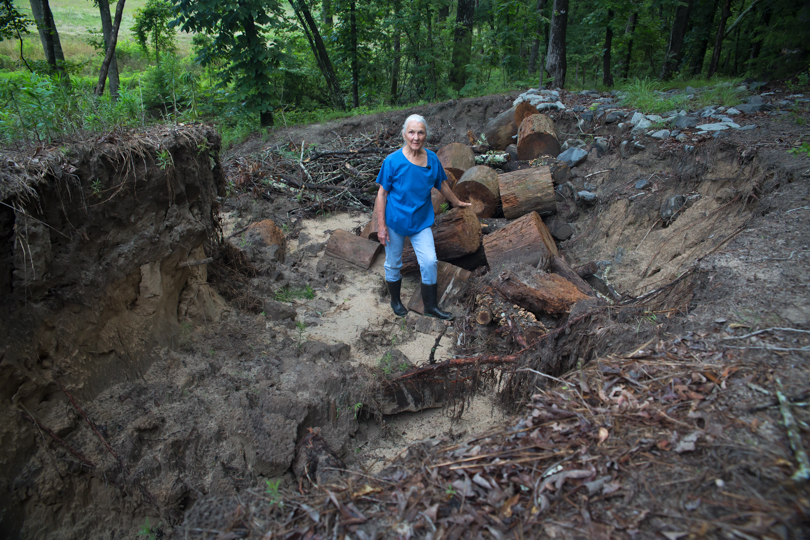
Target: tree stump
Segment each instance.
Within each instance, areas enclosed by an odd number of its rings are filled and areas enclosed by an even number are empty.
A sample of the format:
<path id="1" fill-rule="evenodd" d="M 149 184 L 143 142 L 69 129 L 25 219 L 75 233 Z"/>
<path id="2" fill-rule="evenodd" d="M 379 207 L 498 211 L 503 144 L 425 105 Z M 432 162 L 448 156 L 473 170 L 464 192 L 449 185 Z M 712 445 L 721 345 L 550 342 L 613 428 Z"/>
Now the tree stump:
<path id="1" fill-rule="evenodd" d="M 515 106 L 514 122 L 516 126 L 520 126 L 525 118 L 532 115 L 536 114 L 540 114 L 536 107 L 535 107 L 528 102 L 524 101 Z"/>
<path id="2" fill-rule="evenodd" d="M 470 271 L 466 270 L 447 262 L 439 261 L 437 270 L 438 272 L 437 283 L 438 287 L 437 294 L 437 300 L 440 307 L 444 310 L 448 310 L 451 305 L 459 303 L 466 289 L 467 282 L 471 275 Z M 421 296 L 421 286 L 414 293 L 407 305 L 408 309 L 424 315 L 424 305 Z"/>
<path id="3" fill-rule="evenodd" d="M 443 147 L 437 152 L 437 156 L 443 167 L 450 170 L 457 179 L 468 169 L 475 166 L 475 157 L 472 149 L 468 146 L 461 143 L 452 143 Z"/>
<path id="4" fill-rule="evenodd" d="M 325 250 L 326 254 L 345 260 L 367 270 L 373 263 L 377 256 L 384 248 L 380 243 L 365 239 L 343 230 L 336 230 L 332 235 L 327 243 Z"/>
<path id="5" fill-rule="evenodd" d="M 497 272 L 504 264 L 523 263 L 536 267 L 542 258 L 548 259 L 558 255 L 558 250 L 549 231 L 537 213 L 532 212 L 495 232 L 484 236 L 483 241 L 486 257 L 493 272 Z"/>
<path id="6" fill-rule="evenodd" d="M 504 215 L 507 219 L 515 219 L 532 212 L 536 212 L 542 215 L 556 213 L 557 209 L 553 181 L 549 167 L 541 166 L 502 174 L 498 176 L 501 201 Z"/>
<path id="7" fill-rule="evenodd" d="M 518 130 L 517 149 L 519 160 L 532 160 L 542 155 L 550 155 L 556 158 L 560 152 L 560 146 L 554 122 L 547 116 L 542 114 L 536 114 L 526 117 L 522 122 Z"/>
<path id="8" fill-rule="evenodd" d="M 505 150 L 508 145 L 515 142 L 514 136 L 518 133 L 518 126 L 514 122 L 516 108 L 513 107 L 504 111 L 488 122 L 485 127 L 484 134 L 488 145 L 495 150 Z"/>
<path id="9" fill-rule="evenodd" d="M 481 229 L 479 221 L 470 206 L 461 208 L 455 208 L 436 217 L 436 221 L 432 227 L 437 258 L 443 261 L 451 260 L 476 252 L 481 242 Z M 406 273 L 418 270 L 418 262 L 412 247 L 406 243 L 402 257 L 403 265 L 401 271 Z"/>
<path id="10" fill-rule="evenodd" d="M 470 202 L 475 213 L 480 218 L 490 218 L 496 214 L 500 205 L 500 196 L 498 174 L 493 169 L 480 164 L 467 170 L 453 189 L 454 193 L 463 201 Z"/>

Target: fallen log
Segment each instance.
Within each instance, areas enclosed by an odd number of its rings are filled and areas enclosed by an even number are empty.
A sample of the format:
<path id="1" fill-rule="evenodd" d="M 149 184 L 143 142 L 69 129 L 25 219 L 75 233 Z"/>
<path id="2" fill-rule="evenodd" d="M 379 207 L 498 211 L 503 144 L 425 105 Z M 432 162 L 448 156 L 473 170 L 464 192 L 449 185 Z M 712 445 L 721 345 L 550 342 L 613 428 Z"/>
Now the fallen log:
<path id="1" fill-rule="evenodd" d="M 555 257 L 551 264 L 551 271 L 556 274 L 564 278 L 574 285 L 579 291 L 588 296 L 592 297 L 596 297 L 596 294 L 587 282 L 573 270 L 562 257 Z"/>
<path id="2" fill-rule="evenodd" d="M 483 236 L 483 243 L 487 259 L 492 271 L 498 271 L 504 264 L 523 263 L 536 267 L 542 257 L 547 259 L 558 255 L 557 247 L 548 229 L 535 211 L 512 222 L 507 226 L 493 233 Z"/>
<path id="3" fill-rule="evenodd" d="M 508 219 L 515 219 L 531 212 L 536 212 L 542 215 L 548 215 L 557 212 L 556 197 L 550 168 L 546 166 L 540 166 L 498 175 L 499 189 L 504 216 Z"/>
<path id="4" fill-rule="evenodd" d="M 539 317 L 542 313 L 555 314 L 561 314 L 566 312 L 578 301 L 586 298 L 586 295 L 581 292 L 569 281 L 555 274 L 543 274 L 535 276 L 530 285 L 524 283 L 515 278 L 510 272 L 502 272 L 492 282 L 493 287 L 508 300 Z"/>
<path id="5" fill-rule="evenodd" d="M 541 114 L 536 114 L 525 117 L 518 129 L 517 147 L 518 159 L 523 160 L 532 160 L 542 155 L 550 155 L 556 158 L 560 153 L 560 145 L 555 125 L 553 121 L 548 116 Z"/>
<path id="6" fill-rule="evenodd" d="M 454 193 L 462 200 L 471 203 L 474 212 L 480 218 L 489 218 L 494 216 L 500 207 L 500 195 L 498 175 L 496 171 L 484 165 L 479 165 L 468 169 L 460 179 L 453 189 Z"/>
<path id="7" fill-rule="evenodd" d="M 525 118 L 532 115 L 540 114 L 536 107 L 535 107 L 528 102 L 523 101 L 515 107 L 514 120 L 515 126 L 520 126 Z"/>
<path id="8" fill-rule="evenodd" d="M 514 143 L 518 128 L 514 121 L 516 108 L 512 107 L 499 114 L 487 123 L 484 130 L 484 135 L 489 146 L 496 150 L 505 150 L 508 145 Z"/>
<path id="9" fill-rule="evenodd" d="M 363 238 L 374 241 L 378 241 L 378 216 L 376 204 L 375 205 L 372 214 L 371 220 L 367 223 L 362 231 L 360 236 Z"/>
<path id="10" fill-rule="evenodd" d="M 471 253 L 475 253 L 480 245 L 481 241 L 481 229 L 479 221 L 471 207 L 463 207 L 453 209 L 438 216 L 432 228 L 437 258 L 444 261 L 455 259 Z M 418 270 L 418 262 L 412 247 L 406 244 L 402 257 L 403 265 L 401 270 L 404 274 Z"/>
<path id="11" fill-rule="evenodd" d="M 466 270 L 447 262 L 439 261 L 437 271 L 438 272 L 437 281 L 438 288 L 437 295 L 438 302 L 442 309 L 446 311 L 454 304 L 458 303 L 466 290 L 467 282 L 471 275 L 470 271 Z M 407 305 L 408 309 L 424 315 L 424 306 L 421 295 L 421 286 L 414 293 Z"/>
<path id="12" fill-rule="evenodd" d="M 370 268 L 377 256 L 384 248 L 380 243 L 365 239 L 343 230 L 336 230 L 332 235 L 327 243 L 325 250 L 326 254 L 345 260 L 358 266 L 364 269 Z"/>
<path id="13" fill-rule="evenodd" d="M 475 165 L 475 157 L 472 149 L 468 146 L 461 143 L 452 143 L 443 147 L 437 152 L 437 156 L 440 162 L 445 169 L 449 169 L 458 178 L 466 171 Z"/>
<path id="14" fill-rule="evenodd" d="M 598 271 L 598 267 L 595 261 L 591 261 L 574 269 L 574 272 L 581 278 L 586 278 L 597 273 Z"/>

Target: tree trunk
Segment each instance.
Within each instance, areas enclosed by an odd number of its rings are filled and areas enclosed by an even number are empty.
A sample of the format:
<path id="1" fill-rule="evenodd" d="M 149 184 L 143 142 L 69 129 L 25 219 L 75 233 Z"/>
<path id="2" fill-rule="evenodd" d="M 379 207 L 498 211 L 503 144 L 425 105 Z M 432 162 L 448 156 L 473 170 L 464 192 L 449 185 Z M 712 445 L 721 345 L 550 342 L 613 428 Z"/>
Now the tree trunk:
<path id="1" fill-rule="evenodd" d="M 476 252 L 481 242 L 481 230 L 480 223 L 470 207 L 453 209 L 437 217 L 434 226 L 432 227 L 437 258 L 446 261 Z M 408 244 L 403 251 L 402 259 L 403 263 L 401 271 L 405 274 L 419 269 L 418 262 L 412 247 Z"/>
<path id="2" fill-rule="evenodd" d="M 707 79 L 713 77 L 717 70 L 722 49 L 722 43 L 725 33 L 725 25 L 731 13 L 731 0 L 725 0 L 721 14 L 715 41 L 714 48 L 710 65 L 707 75 Z"/>
<path id="3" fill-rule="evenodd" d="M 451 305 L 460 303 L 467 288 L 467 282 L 471 276 L 471 272 L 448 262 L 439 261 L 437 267 L 437 303 L 446 311 Z M 407 305 L 408 309 L 416 312 L 420 314 L 424 314 L 424 306 L 420 288 L 417 288 Z"/>
<path id="4" fill-rule="evenodd" d="M 552 86 L 562 88 L 564 87 L 567 66 L 566 61 L 566 34 L 569 0 L 554 0 L 553 10 L 547 54 L 545 67 L 553 79 Z"/>
<path id="5" fill-rule="evenodd" d="M 755 31 L 755 36 L 752 45 L 750 59 L 753 61 L 758 58 L 762 48 L 763 36 L 757 36 Z M 761 13 L 760 20 L 760 27 L 765 28 L 769 27 L 772 9 L 770 5 L 765 5 Z"/>
<path id="6" fill-rule="evenodd" d="M 308 7 L 305 0 L 289 0 L 306 35 L 319 67 L 329 87 L 331 99 L 335 108 L 341 110 L 345 110 L 346 108 L 339 82 L 333 68 L 320 33 Z"/>
<path id="7" fill-rule="evenodd" d="M 463 201 L 472 203 L 472 208 L 478 218 L 490 218 L 494 216 L 500 205 L 500 192 L 498 175 L 496 171 L 484 165 L 479 165 L 467 170 L 453 189 L 454 193 Z"/>
<path id="8" fill-rule="evenodd" d="M 503 266 L 509 264 L 521 263 L 536 266 L 543 260 L 550 260 L 559 254 L 554 240 L 545 224 L 536 212 L 531 212 L 495 232 L 483 236 L 483 243 L 486 255 L 491 271 L 496 272 Z"/>
<path id="9" fill-rule="evenodd" d="M 101 66 L 98 83 L 94 95 L 99 96 L 103 95 L 106 80 L 110 64 L 114 55 L 124 7 L 126 0 L 118 0 L 118 4 L 116 9 L 115 18 L 112 29 L 109 43 L 107 43 L 107 50 Z"/>
<path id="10" fill-rule="evenodd" d="M 517 147 L 518 160 L 531 160 L 535 159 L 541 155 L 549 155 L 556 158 L 560 152 L 560 145 L 558 141 L 556 129 L 554 122 L 548 116 L 541 114 L 535 114 L 527 117 L 522 121 L 518 130 Z"/>
<path id="11" fill-rule="evenodd" d="M 359 73 L 358 54 L 357 35 L 356 12 L 356 0 L 350 0 L 350 34 L 352 85 L 353 108 L 359 108 Z"/>
<path id="12" fill-rule="evenodd" d="M 443 168 L 451 170 L 455 177 L 458 179 L 469 169 L 475 166 L 475 155 L 470 147 L 462 143 L 451 143 L 438 150 L 437 156 Z"/>
<path id="13" fill-rule="evenodd" d="M 473 18 L 475 6 L 475 0 L 458 0 L 457 9 L 456 26 L 454 34 L 454 41 L 450 72 L 450 81 L 451 87 L 458 92 L 466 83 L 467 77 L 467 66 L 470 62 L 472 42 L 472 36 Z"/>
<path id="14" fill-rule="evenodd" d="M 47 61 L 51 66 L 56 66 L 59 61 L 64 62 L 64 56 L 58 32 L 53 24 L 52 13 L 50 16 L 51 25 L 48 22 L 45 15 L 46 11 L 45 6 L 47 6 L 47 13 L 51 13 L 48 0 L 30 0 L 30 5 L 32 10 L 32 14 L 36 22 L 40 38 Z"/>
<path id="15" fill-rule="evenodd" d="M 537 62 L 539 55 L 539 51 L 542 32 L 543 27 L 542 14 L 545 7 L 545 0 L 537 0 L 536 7 L 537 24 L 535 36 L 534 36 L 531 47 L 528 62 L 528 73 L 531 75 L 535 74 L 537 67 Z"/>
<path id="16" fill-rule="evenodd" d="M 613 10 L 609 9 L 607 13 L 607 20 L 603 58 L 603 84 L 608 87 L 613 87 L 613 78 L 611 68 L 611 53 L 613 32 L 611 24 L 614 14 Z"/>
<path id="17" fill-rule="evenodd" d="M 325 250 L 326 254 L 348 261 L 366 270 L 372 265 L 379 254 L 385 248 L 380 243 L 357 236 L 349 232 L 342 230 L 336 230 L 332 235 L 327 243 Z"/>
<path id="18" fill-rule="evenodd" d="M 528 102 L 522 101 L 515 107 L 514 122 L 516 126 L 520 126 L 525 118 L 535 114 L 540 114 L 536 107 L 535 107 Z"/>
<path id="19" fill-rule="evenodd" d="M 252 16 L 247 16 L 243 30 L 245 38 L 251 49 L 262 48 L 266 46 L 265 42 L 258 29 Z M 262 109 L 259 114 L 260 118 L 260 126 L 265 127 L 272 126 L 274 122 L 272 110 Z M 265 103 L 269 102 L 269 88 L 263 86 L 261 93 L 266 99 L 261 99 L 260 102 Z M 258 74 L 258 69 L 264 69 L 264 63 L 254 72 L 254 76 L 265 76 Z"/>
<path id="20" fill-rule="evenodd" d="M 398 96 L 398 87 L 400 67 L 401 57 L 400 59 L 401 43 L 401 31 L 399 26 L 399 22 L 396 22 L 393 31 L 393 58 L 392 73 L 390 95 L 390 105 L 396 105 Z M 401 0 L 394 0 L 394 16 L 398 20 L 401 10 Z"/>
<path id="21" fill-rule="evenodd" d="M 109 4 L 109 0 L 98 0 L 100 14 L 102 26 L 102 30 L 105 46 L 111 42 L 112 30 L 112 22 Z M 117 101 L 119 90 L 119 76 L 116 55 L 114 51 L 110 64 L 108 74 L 110 95 L 113 101 Z"/>
<path id="22" fill-rule="evenodd" d="M 690 63 L 690 71 L 693 76 L 697 77 L 701 74 L 710 37 L 720 0 L 705 0 L 704 5 L 709 7 L 696 14 L 702 20 L 704 25 L 700 32 L 700 39 L 694 50 Z"/>
<path id="23" fill-rule="evenodd" d="M 566 313 L 576 302 L 588 298 L 567 280 L 556 274 L 546 274 L 535 276 L 530 282 L 525 284 L 517 279 L 508 272 L 504 272 L 492 281 L 492 286 L 508 300 L 538 316 L 544 313 L 555 314 Z"/>
<path id="24" fill-rule="evenodd" d="M 562 257 L 555 257 L 550 267 L 550 271 L 566 279 L 572 284 L 581 292 L 587 296 L 596 297 L 595 293 L 588 283 L 572 269 Z"/>
<path id="25" fill-rule="evenodd" d="M 632 56 L 633 42 L 633 38 L 638 18 L 638 12 L 633 12 L 630 16 L 627 27 L 629 31 L 626 28 L 626 33 L 629 33 L 628 47 L 625 60 L 623 77 L 625 80 L 629 78 L 629 72 Z"/>
<path id="26" fill-rule="evenodd" d="M 549 166 L 541 166 L 516 171 L 499 175 L 499 187 L 504 216 L 508 219 L 515 219 L 533 212 L 537 212 L 542 215 L 555 214 L 557 210 L 553 181 Z"/>
<path id="27" fill-rule="evenodd" d="M 681 59 L 684 39 L 688 27 L 688 23 L 694 0 L 687 0 L 686 4 L 679 4 L 676 10 L 667 50 L 660 77 L 663 80 L 669 80 L 678 69 Z"/>
<path id="28" fill-rule="evenodd" d="M 322 0 L 322 10 L 321 12 L 324 30 L 327 32 L 330 32 L 333 26 L 333 19 L 332 0 Z"/>
<path id="29" fill-rule="evenodd" d="M 507 146 L 515 142 L 514 137 L 517 133 L 518 126 L 514 123 L 516 108 L 512 107 L 499 114 L 487 123 L 484 130 L 484 135 L 488 144 L 492 149 L 499 150 L 505 150 Z"/>

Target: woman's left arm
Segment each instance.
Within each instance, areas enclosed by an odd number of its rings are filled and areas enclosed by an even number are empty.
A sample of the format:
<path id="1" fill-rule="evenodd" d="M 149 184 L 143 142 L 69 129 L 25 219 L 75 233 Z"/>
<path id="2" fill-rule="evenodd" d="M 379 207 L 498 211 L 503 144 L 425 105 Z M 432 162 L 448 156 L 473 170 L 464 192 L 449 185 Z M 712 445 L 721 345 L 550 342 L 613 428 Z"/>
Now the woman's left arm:
<path id="1" fill-rule="evenodd" d="M 465 202 L 460 201 L 450 188 L 448 182 L 442 182 L 441 190 L 440 191 L 445 198 L 451 203 L 453 207 L 462 207 L 471 206 L 471 203 Z"/>

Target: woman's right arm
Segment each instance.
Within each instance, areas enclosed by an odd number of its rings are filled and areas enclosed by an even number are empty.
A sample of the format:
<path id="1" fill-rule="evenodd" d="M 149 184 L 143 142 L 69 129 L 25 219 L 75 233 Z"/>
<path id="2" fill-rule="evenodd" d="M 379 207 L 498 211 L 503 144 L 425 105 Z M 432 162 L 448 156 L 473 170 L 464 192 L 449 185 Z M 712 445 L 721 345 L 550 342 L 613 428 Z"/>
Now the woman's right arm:
<path id="1" fill-rule="evenodd" d="M 384 246 L 386 245 L 388 237 L 385 219 L 385 212 L 388 192 L 380 185 L 376 199 L 375 206 L 377 213 L 377 227 L 378 231 L 377 233 L 380 243 Z"/>

